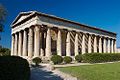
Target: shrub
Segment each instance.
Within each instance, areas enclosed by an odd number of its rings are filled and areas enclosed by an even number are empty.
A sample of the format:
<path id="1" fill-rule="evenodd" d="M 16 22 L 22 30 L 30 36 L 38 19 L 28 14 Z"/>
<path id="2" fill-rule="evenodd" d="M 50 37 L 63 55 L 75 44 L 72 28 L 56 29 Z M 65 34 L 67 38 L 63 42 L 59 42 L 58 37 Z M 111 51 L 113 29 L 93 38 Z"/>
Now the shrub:
<path id="1" fill-rule="evenodd" d="M 64 62 L 67 63 L 71 63 L 72 62 L 72 58 L 68 56 L 65 56 L 63 59 Z"/>
<path id="2" fill-rule="evenodd" d="M 11 52 L 10 49 L 6 48 L 0 48 L 0 56 L 9 56 Z"/>
<path id="3" fill-rule="evenodd" d="M 41 63 L 42 62 L 41 58 L 37 57 L 36 57 L 32 59 L 33 63 L 35 63 L 36 66 L 38 66 L 40 62 Z"/>
<path id="4" fill-rule="evenodd" d="M 51 61 L 55 64 L 59 64 L 63 62 L 63 58 L 61 56 L 57 55 L 53 55 L 51 58 Z"/>
<path id="5" fill-rule="evenodd" d="M 119 61 L 120 59 L 120 54 L 110 53 L 112 54 L 108 53 L 92 53 L 90 54 L 84 54 L 82 55 L 83 61 L 83 62 L 94 63 L 106 62 Z"/>
<path id="6" fill-rule="evenodd" d="M 81 62 L 82 60 L 82 55 L 80 54 L 78 55 L 77 56 L 76 54 L 75 59 L 77 62 Z"/>
<path id="7" fill-rule="evenodd" d="M 29 64 L 26 59 L 20 58 L 22 57 L 12 56 L 0 56 L 0 80 L 29 80 L 30 76 L 30 71 Z"/>

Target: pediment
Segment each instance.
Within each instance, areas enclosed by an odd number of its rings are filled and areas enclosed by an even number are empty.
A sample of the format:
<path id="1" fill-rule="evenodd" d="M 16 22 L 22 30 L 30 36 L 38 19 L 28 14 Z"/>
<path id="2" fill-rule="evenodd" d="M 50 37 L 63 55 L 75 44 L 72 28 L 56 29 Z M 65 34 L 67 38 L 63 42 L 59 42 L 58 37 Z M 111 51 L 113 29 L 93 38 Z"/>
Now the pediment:
<path id="1" fill-rule="evenodd" d="M 20 22 L 31 15 L 33 13 L 31 12 L 23 12 L 19 13 L 19 14 L 12 23 L 11 25 L 12 25 L 16 24 Z"/>

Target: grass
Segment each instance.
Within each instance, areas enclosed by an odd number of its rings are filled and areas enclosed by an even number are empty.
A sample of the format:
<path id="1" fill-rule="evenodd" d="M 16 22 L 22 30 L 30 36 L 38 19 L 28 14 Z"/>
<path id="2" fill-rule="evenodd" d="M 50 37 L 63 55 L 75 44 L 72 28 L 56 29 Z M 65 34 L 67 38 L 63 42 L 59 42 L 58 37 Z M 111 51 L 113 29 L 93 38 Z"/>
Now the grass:
<path id="1" fill-rule="evenodd" d="M 61 71 L 69 74 L 76 77 L 81 80 L 120 80 L 120 63 L 110 63 L 108 64 L 101 64 L 87 65 L 83 65 L 75 67 L 71 67 L 59 68 Z"/>

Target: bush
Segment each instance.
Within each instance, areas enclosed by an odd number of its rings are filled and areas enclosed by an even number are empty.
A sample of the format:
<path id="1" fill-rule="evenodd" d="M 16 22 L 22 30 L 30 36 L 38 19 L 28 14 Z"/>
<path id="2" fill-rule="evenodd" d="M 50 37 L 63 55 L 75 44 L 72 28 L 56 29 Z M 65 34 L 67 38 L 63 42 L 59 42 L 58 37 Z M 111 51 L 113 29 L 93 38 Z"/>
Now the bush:
<path id="1" fill-rule="evenodd" d="M 51 61 L 55 64 L 59 64 L 63 62 L 63 58 L 61 56 L 57 55 L 53 55 L 51 58 Z"/>
<path id="2" fill-rule="evenodd" d="M 72 58 L 68 56 L 65 56 L 63 59 L 64 63 L 71 63 L 72 62 Z"/>
<path id="3" fill-rule="evenodd" d="M 36 66 L 38 66 L 40 62 L 41 63 L 42 62 L 41 58 L 37 57 L 36 57 L 32 59 L 33 63 L 35 63 Z"/>
<path id="4" fill-rule="evenodd" d="M 0 56 L 0 80 L 29 80 L 30 76 L 30 71 L 29 64 L 26 59 L 20 58 L 22 57 L 12 56 Z"/>
<path id="5" fill-rule="evenodd" d="M 75 59 L 77 62 L 81 62 L 82 60 L 82 55 L 80 54 L 78 55 L 77 56 L 76 54 Z"/>
<path id="6" fill-rule="evenodd" d="M 84 54 L 82 55 L 83 61 L 84 62 L 91 63 L 95 63 L 106 62 L 119 61 L 120 59 L 120 54 L 110 53 L 112 54 L 108 53 L 93 53 L 89 54 Z"/>
<path id="7" fill-rule="evenodd" d="M 0 56 L 9 56 L 11 52 L 10 49 L 6 48 L 0 48 Z"/>

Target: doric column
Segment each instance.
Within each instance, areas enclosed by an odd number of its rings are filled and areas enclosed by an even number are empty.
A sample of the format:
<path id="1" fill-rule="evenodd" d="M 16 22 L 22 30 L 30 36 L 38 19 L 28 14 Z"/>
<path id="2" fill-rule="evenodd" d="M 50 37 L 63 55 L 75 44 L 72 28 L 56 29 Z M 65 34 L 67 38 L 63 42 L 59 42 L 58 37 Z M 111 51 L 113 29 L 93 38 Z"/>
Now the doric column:
<path id="1" fill-rule="evenodd" d="M 25 56 L 23 57 L 27 56 L 27 32 L 28 31 L 24 30 L 23 35 L 23 55 L 21 56 Z"/>
<path id="2" fill-rule="evenodd" d="M 82 54 L 86 53 L 85 52 L 85 34 L 83 32 L 82 41 Z"/>
<path id="3" fill-rule="evenodd" d="M 32 57 L 33 55 L 33 29 L 31 28 L 29 28 L 29 32 L 28 41 L 28 57 Z"/>
<path id="4" fill-rule="evenodd" d="M 113 39 L 111 39 L 111 53 L 115 52 L 113 50 Z"/>
<path id="5" fill-rule="evenodd" d="M 14 55 L 16 55 L 17 57 L 18 51 L 18 37 L 16 32 L 15 37 L 15 48 Z"/>
<path id="6" fill-rule="evenodd" d="M 44 49 L 45 37 L 44 36 L 45 34 L 43 30 L 41 33 L 41 56 L 40 54 L 41 57 L 44 56 Z"/>
<path id="7" fill-rule="evenodd" d="M 114 53 L 116 53 L 117 52 L 116 47 L 116 40 L 114 40 Z"/>
<path id="8" fill-rule="evenodd" d="M 75 56 L 79 54 L 78 49 L 78 33 L 76 33 L 75 38 L 75 42 L 74 46 L 75 44 L 75 50 L 74 48 L 75 54 Z"/>
<path id="9" fill-rule="evenodd" d="M 88 44 L 88 53 L 91 53 L 91 44 L 92 46 L 91 41 L 91 35 L 89 35 Z"/>
<path id="10" fill-rule="evenodd" d="M 97 39 L 95 35 L 94 40 L 94 53 L 98 52 L 97 51 Z"/>
<path id="11" fill-rule="evenodd" d="M 99 39 L 99 53 L 102 53 L 102 41 L 100 36 Z"/>
<path id="12" fill-rule="evenodd" d="M 12 35 L 11 47 L 11 55 L 14 55 L 14 51 L 15 41 L 15 37 L 16 36 Z"/>
<path id="13" fill-rule="evenodd" d="M 103 52 L 106 53 L 106 38 L 104 38 L 103 48 Z"/>
<path id="14" fill-rule="evenodd" d="M 39 26 L 35 26 L 34 33 L 34 57 L 39 57 L 40 55 L 39 56 L 40 52 L 40 30 Z"/>
<path id="15" fill-rule="evenodd" d="M 22 34 L 23 33 L 19 32 L 19 38 L 18 42 L 19 40 L 18 45 L 19 43 L 18 48 L 18 55 L 21 56 L 22 54 Z"/>
<path id="16" fill-rule="evenodd" d="M 109 50 L 106 52 L 110 53 L 110 39 L 108 38 L 107 50 Z"/>
<path id="17" fill-rule="evenodd" d="M 62 45 L 61 34 L 61 30 L 58 30 L 58 34 L 57 41 L 57 54 L 61 56 L 62 54 Z"/>
<path id="18" fill-rule="evenodd" d="M 49 27 L 47 31 L 46 42 L 46 57 L 48 57 L 48 58 L 52 56 L 51 47 L 51 31 Z"/>
<path id="19" fill-rule="evenodd" d="M 71 56 L 71 52 L 70 47 L 71 49 L 70 38 L 70 32 L 67 32 L 66 45 L 66 56 Z"/>

